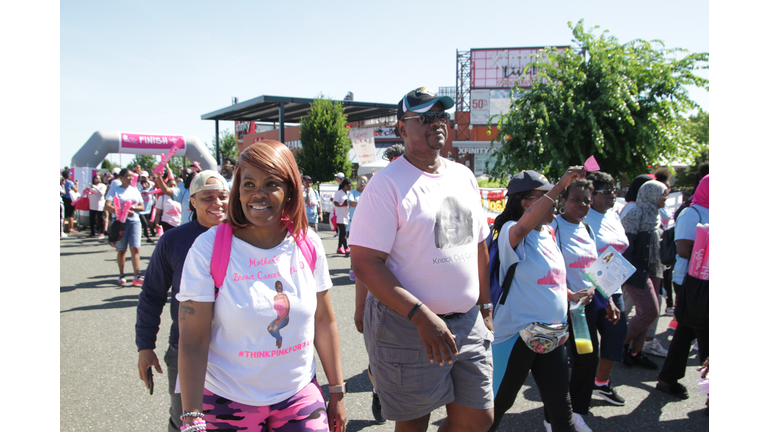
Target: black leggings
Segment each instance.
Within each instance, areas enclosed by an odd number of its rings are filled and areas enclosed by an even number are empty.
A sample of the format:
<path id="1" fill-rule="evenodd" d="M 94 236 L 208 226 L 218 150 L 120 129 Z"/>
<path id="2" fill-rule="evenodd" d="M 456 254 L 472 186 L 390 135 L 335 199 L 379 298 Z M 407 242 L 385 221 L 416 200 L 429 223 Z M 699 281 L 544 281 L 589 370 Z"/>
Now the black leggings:
<path id="1" fill-rule="evenodd" d="M 341 248 L 343 247 L 346 250 L 348 247 L 347 243 L 347 239 L 346 224 L 337 224 L 338 228 L 339 235 L 338 236 L 338 247 Z"/>
<path id="2" fill-rule="evenodd" d="M 674 293 L 672 281 L 673 273 L 673 267 L 666 269 L 663 273 L 663 287 L 667 294 L 666 303 L 666 308 L 670 308 L 674 307 Z"/>
<path id="3" fill-rule="evenodd" d="M 576 431 L 572 421 L 571 402 L 569 392 L 569 375 L 565 343 L 547 354 L 537 354 L 527 347 L 522 338 L 518 338 L 512 349 L 504 376 L 494 400 L 494 421 L 491 431 L 497 430 L 506 411 L 512 407 L 519 391 L 531 371 L 538 388 L 545 408 L 545 419 L 551 424 L 553 432 L 563 431 L 572 432 Z"/>
<path id="4" fill-rule="evenodd" d="M 89 216 L 91 235 L 94 236 L 97 234 L 104 234 L 104 211 L 89 210 Z"/>
<path id="5" fill-rule="evenodd" d="M 585 308 L 585 314 L 593 349 L 591 353 L 585 354 L 579 354 L 575 345 L 575 338 L 570 313 L 568 319 L 570 337 L 567 342 L 569 346 L 572 362 L 572 368 L 570 380 L 570 395 L 572 404 L 573 412 L 583 415 L 587 415 L 589 411 L 596 374 L 599 363 L 599 345 L 597 333 L 597 311 L 594 310 L 594 302 L 590 302 Z"/>
<path id="6" fill-rule="evenodd" d="M 670 342 L 668 354 L 657 378 L 668 384 L 673 384 L 684 377 L 692 344 L 694 340 L 698 340 L 699 356 L 699 362 L 702 363 L 709 357 L 709 328 L 692 328 L 684 325 L 678 322 L 671 342 Z M 674 287 L 678 296 L 681 285 L 674 283 Z"/>
<path id="7" fill-rule="evenodd" d="M 148 239 L 150 239 L 150 238 L 149 234 L 150 230 L 153 236 L 155 235 L 155 231 L 153 226 L 149 224 L 149 223 L 146 217 L 148 215 L 140 214 L 139 213 L 140 220 L 142 227 L 144 236 Z"/>

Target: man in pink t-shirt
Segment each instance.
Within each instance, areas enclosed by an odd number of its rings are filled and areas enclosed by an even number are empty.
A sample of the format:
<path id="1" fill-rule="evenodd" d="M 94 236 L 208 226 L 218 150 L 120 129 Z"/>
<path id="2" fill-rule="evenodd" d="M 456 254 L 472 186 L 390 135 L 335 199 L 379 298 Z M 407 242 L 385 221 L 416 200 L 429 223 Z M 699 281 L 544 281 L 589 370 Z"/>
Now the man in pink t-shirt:
<path id="1" fill-rule="evenodd" d="M 407 93 L 399 103 L 397 128 L 405 144 L 405 154 L 377 173 L 366 187 L 366 198 L 357 205 L 349 242 L 354 273 L 368 288 L 370 295 L 366 301 L 363 329 L 371 370 L 381 402 L 383 418 L 398 421 L 398 430 L 427 431 L 431 411 L 446 405 L 448 430 L 487 431 L 493 420 L 492 368 L 491 344 L 493 340 L 486 238 L 490 232 L 481 205 L 479 189 L 473 174 L 467 167 L 442 158 L 440 152 L 447 138 L 450 115 L 444 111 L 455 104 L 449 96 L 441 97 L 423 87 Z"/>

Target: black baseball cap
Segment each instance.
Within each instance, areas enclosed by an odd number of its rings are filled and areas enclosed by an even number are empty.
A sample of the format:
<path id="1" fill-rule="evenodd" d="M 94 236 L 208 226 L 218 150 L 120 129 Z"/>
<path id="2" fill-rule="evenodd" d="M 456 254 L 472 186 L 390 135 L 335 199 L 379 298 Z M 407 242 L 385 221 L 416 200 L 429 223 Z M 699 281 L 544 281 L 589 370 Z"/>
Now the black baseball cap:
<path id="1" fill-rule="evenodd" d="M 398 104 L 397 119 L 400 120 L 404 115 L 407 110 L 416 113 L 423 113 L 429 111 L 436 102 L 441 102 L 446 111 L 454 106 L 454 100 L 448 96 L 439 96 L 431 90 L 425 87 L 421 87 L 407 93 Z"/>
<path id="2" fill-rule="evenodd" d="M 507 188 L 507 196 L 511 196 L 513 194 L 518 192 L 532 190 L 537 189 L 535 190 L 549 191 L 554 187 L 545 176 L 533 170 L 525 170 L 514 175 L 510 181 Z"/>
<path id="3" fill-rule="evenodd" d="M 303 177 L 303 181 L 308 182 L 312 182 L 312 178 L 308 175 L 304 175 Z"/>

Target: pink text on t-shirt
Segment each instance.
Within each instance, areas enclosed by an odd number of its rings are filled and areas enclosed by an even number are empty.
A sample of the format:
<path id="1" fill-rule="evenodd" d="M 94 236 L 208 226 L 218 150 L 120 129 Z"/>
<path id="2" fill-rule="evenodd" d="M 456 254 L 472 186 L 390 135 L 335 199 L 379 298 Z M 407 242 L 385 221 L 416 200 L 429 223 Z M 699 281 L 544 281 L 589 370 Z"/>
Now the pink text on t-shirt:
<path id="1" fill-rule="evenodd" d="M 233 281 L 237 282 L 238 281 L 250 280 L 261 279 L 271 279 L 284 277 L 278 270 L 273 273 L 269 273 L 264 271 L 260 271 L 255 274 L 257 275 L 252 274 L 248 275 L 242 275 L 237 273 L 233 273 Z M 305 267 L 305 263 L 300 261 L 298 267 L 291 267 L 289 271 L 291 275 L 298 272 L 299 269 L 303 270 Z"/>
<path id="2" fill-rule="evenodd" d="M 258 351 L 252 351 L 242 350 L 238 353 L 240 357 L 253 358 L 268 358 L 280 356 L 288 354 L 292 352 L 303 350 L 307 347 L 312 345 L 312 339 L 302 343 L 285 349 L 274 350 Z"/>

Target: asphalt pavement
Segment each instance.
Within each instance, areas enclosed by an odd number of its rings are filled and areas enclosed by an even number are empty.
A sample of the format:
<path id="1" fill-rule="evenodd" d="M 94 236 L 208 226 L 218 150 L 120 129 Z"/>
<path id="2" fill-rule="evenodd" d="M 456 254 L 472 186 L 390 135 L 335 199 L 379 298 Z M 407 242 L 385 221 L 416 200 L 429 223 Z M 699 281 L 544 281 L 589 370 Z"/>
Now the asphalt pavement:
<path id="1" fill-rule="evenodd" d="M 116 252 L 106 241 L 88 237 L 83 233 L 60 239 L 60 431 L 166 431 L 168 416 L 167 376 L 155 373 L 155 393 L 150 396 L 138 374 L 134 327 L 140 287 L 117 285 Z M 613 367 L 612 380 L 617 392 L 628 401 L 620 408 L 593 396 L 591 414 L 584 419 L 593 431 L 709 431 L 709 416 L 705 414 L 705 396 L 698 391 L 696 366 L 699 362 L 692 351 L 685 377 L 681 382 L 689 389 L 689 400 L 679 400 L 655 389 L 657 372 L 618 364 Z M 345 398 L 348 420 L 347 431 L 394 431 L 394 422 L 376 424 L 371 413 L 371 387 L 366 371 L 368 361 L 362 335 L 356 331 L 353 320 L 355 289 L 349 275 L 350 259 L 335 253 L 337 240 L 325 224 L 320 233 L 327 256 L 333 285 L 332 299 L 339 326 L 343 370 L 349 392 Z M 512 409 L 506 412 L 500 431 L 544 431 L 541 397 L 530 374 Z M 165 307 L 156 352 L 161 360 L 166 349 L 170 325 L 170 310 Z M 671 317 L 661 317 L 656 336 L 667 349 L 673 333 L 668 327 Z M 155 245 L 142 243 L 140 271 L 146 268 Z M 432 413 L 429 431 L 436 431 L 446 414 L 443 407 Z M 318 360 L 318 379 L 327 395 L 327 381 Z M 650 356 L 661 366 L 663 358 Z M 130 273 L 131 263 L 126 261 L 126 268 Z"/>

